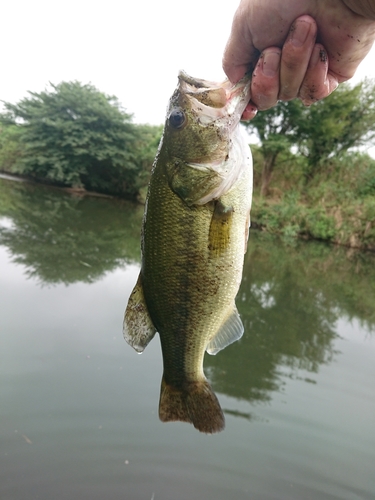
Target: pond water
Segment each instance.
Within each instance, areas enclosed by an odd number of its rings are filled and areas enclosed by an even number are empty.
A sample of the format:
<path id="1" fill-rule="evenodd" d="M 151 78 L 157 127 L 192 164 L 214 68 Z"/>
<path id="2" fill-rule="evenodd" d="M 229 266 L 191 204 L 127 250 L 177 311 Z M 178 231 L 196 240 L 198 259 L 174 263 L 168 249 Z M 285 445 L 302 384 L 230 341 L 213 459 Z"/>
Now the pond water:
<path id="1" fill-rule="evenodd" d="M 122 339 L 123 311 L 139 271 L 139 237 L 143 208 L 123 201 L 98 198 L 82 198 L 44 187 L 0 179 L 0 498 L 4 500 L 89 500 L 192 500 L 228 500 L 375 499 L 375 256 L 316 243 L 283 242 L 252 231 L 237 304 L 246 329 L 242 339 L 215 356 L 205 356 L 205 369 L 226 415 L 226 430 L 210 437 L 202 434 L 186 423 L 160 423 L 157 413 L 162 366 L 159 338 L 155 338 L 140 357 Z"/>

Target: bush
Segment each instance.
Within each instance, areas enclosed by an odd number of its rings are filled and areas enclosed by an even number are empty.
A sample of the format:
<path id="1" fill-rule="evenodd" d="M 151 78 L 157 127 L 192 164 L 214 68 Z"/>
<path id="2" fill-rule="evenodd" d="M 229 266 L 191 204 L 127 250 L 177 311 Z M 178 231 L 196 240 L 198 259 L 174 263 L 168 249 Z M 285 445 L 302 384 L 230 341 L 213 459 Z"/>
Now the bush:
<path id="1" fill-rule="evenodd" d="M 51 84 L 49 89 L 39 93 L 30 92 L 30 97 L 23 99 L 17 104 L 5 103 L 7 113 L 2 116 L 2 122 L 11 125 L 19 130 L 19 140 L 23 153 L 16 166 L 17 172 L 59 184 L 76 187 L 85 187 L 92 190 L 137 196 L 137 182 L 142 169 L 137 157 L 137 147 L 142 141 L 137 126 L 131 123 L 131 116 L 124 111 L 115 97 L 105 95 L 91 85 L 83 85 L 78 82 L 63 82 L 58 85 Z"/>
<path id="2" fill-rule="evenodd" d="M 314 208 L 309 210 L 308 210 L 305 221 L 306 226 L 306 230 L 311 237 L 315 239 L 331 241 L 336 236 L 335 222 L 334 218 L 326 214 L 323 208 Z"/>
<path id="3" fill-rule="evenodd" d="M 17 171 L 19 162 L 21 161 L 22 155 L 22 148 L 20 144 L 20 129 L 15 125 L 9 124 L 11 125 L 2 124 L 4 125 L 0 125 L 0 170 L 4 172 L 10 173 L 14 173 Z"/>

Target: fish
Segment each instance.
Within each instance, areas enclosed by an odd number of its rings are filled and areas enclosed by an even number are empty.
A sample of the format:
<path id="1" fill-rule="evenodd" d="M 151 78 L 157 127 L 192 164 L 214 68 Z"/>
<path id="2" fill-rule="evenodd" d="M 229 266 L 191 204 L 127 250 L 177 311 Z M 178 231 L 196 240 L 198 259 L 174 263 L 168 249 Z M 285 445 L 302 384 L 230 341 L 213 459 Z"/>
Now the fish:
<path id="1" fill-rule="evenodd" d="M 169 102 L 163 133 L 152 169 L 145 205 L 141 239 L 141 268 L 137 282 L 129 298 L 124 317 L 124 339 L 140 354 L 158 331 L 164 360 L 159 405 L 159 417 L 162 422 L 177 421 L 188 422 L 201 432 L 210 434 L 224 430 L 225 419 L 218 399 L 204 374 L 203 363 L 205 353 L 214 354 L 242 337 L 244 328 L 234 301 L 241 282 L 244 256 L 248 240 L 252 194 L 252 159 L 249 146 L 239 124 L 243 112 L 250 99 L 250 78 L 245 78 L 233 86 L 228 80 L 220 83 L 194 78 L 182 71 L 178 74 L 178 85 Z"/>

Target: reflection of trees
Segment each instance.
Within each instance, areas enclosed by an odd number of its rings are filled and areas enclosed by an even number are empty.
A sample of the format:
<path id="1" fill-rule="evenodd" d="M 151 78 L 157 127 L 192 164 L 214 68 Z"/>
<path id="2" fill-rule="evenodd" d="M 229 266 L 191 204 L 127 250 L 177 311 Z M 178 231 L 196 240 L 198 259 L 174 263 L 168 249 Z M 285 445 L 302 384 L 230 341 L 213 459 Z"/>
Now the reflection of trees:
<path id="1" fill-rule="evenodd" d="M 0 215 L 9 218 L 12 223 L 0 228 L 0 243 L 9 249 L 13 257 L 13 261 L 25 265 L 29 276 L 36 277 L 43 283 L 63 283 L 67 284 L 79 281 L 92 282 L 107 272 L 127 262 L 140 261 L 140 230 L 143 208 L 120 200 L 73 196 L 58 190 L 36 185 L 24 184 L 0 180 Z"/>
<path id="2" fill-rule="evenodd" d="M 359 319 L 370 331 L 375 325 L 374 291 L 375 273 L 375 255 L 351 252 L 348 257 L 346 249 L 315 243 L 297 242 L 294 247 L 284 245 L 279 241 L 257 232 L 252 232 L 248 252 L 245 258 L 243 281 L 237 298 L 237 305 L 245 326 L 244 338 L 215 356 L 205 356 L 205 369 L 216 391 L 238 398 L 253 401 L 265 401 L 271 398 L 271 392 L 280 389 L 283 383 L 282 372 L 300 369 L 316 373 L 320 365 L 330 362 L 334 354 L 335 322 L 339 316 Z M 23 184 L 0 180 L 0 219 L 3 215 L 12 221 L 10 227 L 0 225 L 0 243 L 7 246 L 15 261 L 26 265 L 29 276 L 37 276 L 42 283 L 70 283 L 80 281 L 92 282 L 107 272 L 125 263 L 138 261 L 140 256 L 140 230 L 143 208 L 118 200 L 76 197 L 40 186 Z"/>
<path id="3" fill-rule="evenodd" d="M 345 249 L 317 243 L 298 243 L 293 247 L 288 247 L 259 233 L 252 233 L 248 252 L 245 258 L 243 281 L 236 301 L 246 330 L 243 339 L 224 350 L 217 357 L 205 356 L 206 370 L 216 390 L 234 397 L 253 401 L 270 400 L 270 391 L 279 389 L 283 382 L 281 376 L 283 372 L 299 369 L 317 373 L 320 365 L 331 361 L 334 355 L 335 322 L 342 314 L 350 319 L 356 317 L 370 329 L 375 324 L 373 284 L 375 280 L 374 256 L 361 253 L 351 255 L 349 260 Z"/>

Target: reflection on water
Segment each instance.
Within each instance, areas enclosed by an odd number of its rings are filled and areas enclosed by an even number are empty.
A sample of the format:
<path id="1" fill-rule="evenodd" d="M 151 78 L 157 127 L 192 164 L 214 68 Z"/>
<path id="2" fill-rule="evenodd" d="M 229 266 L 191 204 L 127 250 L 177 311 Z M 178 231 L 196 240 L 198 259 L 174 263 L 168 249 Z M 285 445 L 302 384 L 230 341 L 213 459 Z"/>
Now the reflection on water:
<path id="1" fill-rule="evenodd" d="M 249 250 L 246 256 L 242 284 L 236 301 L 245 327 L 244 338 L 225 351 L 222 356 L 206 356 L 205 366 L 216 391 L 247 400 L 268 400 L 270 392 L 277 390 L 282 382 L 280 367 L 288 368 L 290 372 L 298 368 L 313 373 L 318 371 L 320 365 L 330 362 L 334 357 L 335 324 L 340 316 L 359 319 L 370 331 L 375 325 L 374 293 L 375 273 L 375 258 L 372 254 L 355 253 L 318 243 L 297 243 L 286 247 L 257 232 L 252 232 Z M 93 282 L 108 272 L 127 263 L 140 262 L 140 230 L 143 208 L 124 201 L 81 197 L 35 185 L 12 183 L 0 180 L 0 214 L 3 218 L 0 227 L 0 243 L 11 252 L 13 261 L 25 266 L 27 276 L 36 278 L 42 284 Z"/>
<path id="2" fill-rule="evenodd" d="M 37 277 L 42 284 L 85 282 L 93 282 L 104 274 L 126 263 L 139 261 L 140 255 L 139 245 L 140 227 L 143 211 L 142 207 L 123 201 L 98 198 L 75 196 L 36 185 L 14 183 L 0 179 L 0 214 L 3 218 L 0 224 L 0 244 L 5 245 L 12 253 L 14 262 L 25 265 L 29 277 Z"/>
<path id="3" fill-rule="evenodd" d="M 187 424 L 160 424 L 157 414 L 162 355 L 156 338 L 140 358 L 121 339 L 121 324 L 124 307 L 138 273 L 140 229 L 143 209 L 119 200 L 75 197 L 59 191 L 0 179 L 0 249 L 7 250 L 11 263 L 0 257 L 0 365 L 3 383 L 0 387 L 0 436 L 2 440 L 0 460 L 0 497 L 5 500 L 36 498 L 145 499 L 226 499 L 231 495 L 238 499 L 334 499 L 371 498 L 375 487 L 372 469 L 375 458 L 373 381 L 375 374 L 374 308 L 375 256 L 317 243 L 296 242 L 291 246 L 253 231 L 237 303 L 246 330 L 242 339 L 215 356 L 205 356 L 205 369 L 227 414 L 227 430 L 213 438 L 204 437 Z"/>
<path id="4" fill-rule="evenodd" d="M 320 243 L 298 243 L 293 247 L 285 247 L 256 232 L 252 232 L 250 248 L 245 258 L 244 274 L 237 300 L 238 307 L 245 326 L 244 338 L 230 349 L 222 359 L 207 357 L 206 364 L 212 367 L 210 374 L 218 391 L 240 398 L 251 400 L 268 400 L 270 391 L 277 390 L 282 383 L 279 366 L 291 373 L 299 368 L 315 374 L 321 365 L 331 362 L 335 354 L 334 340 L 336 336 L 336 321 L 343 315 L 350 319 L 357 318 L 370 330 L 374 327 L 374 301 L 375 263 L 373 255 L 353 254 L 349 259 L 344 249 L 330 247 Z M 305 378 L 308 383 L 313 381 L 313 376 Z M 241 377 L 242 384 L 237 383 Z"/>

